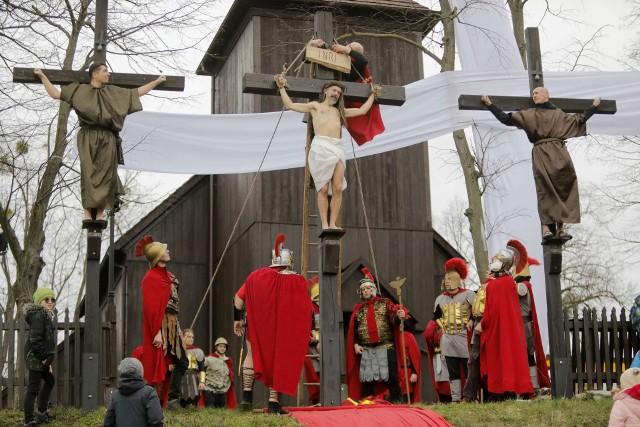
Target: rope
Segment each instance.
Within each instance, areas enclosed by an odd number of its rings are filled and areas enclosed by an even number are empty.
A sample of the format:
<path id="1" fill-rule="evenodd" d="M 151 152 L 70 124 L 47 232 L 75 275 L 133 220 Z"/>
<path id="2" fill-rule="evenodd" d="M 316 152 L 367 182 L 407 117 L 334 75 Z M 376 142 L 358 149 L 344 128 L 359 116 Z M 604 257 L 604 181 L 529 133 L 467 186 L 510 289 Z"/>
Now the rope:
<path id="1" fill-rule="evenodd" d="M 265 152 L 249 189 L 248 193 L 242 206 L 232 230 L 227 241 L 224 249 L 209 283 L 201 302 L 190 326 L 192 330 L 196 321 L 219 270 L 221 264 L 231 243 L 232 238 L 239 224 L 239 222 L 244 212 L 249 200 L 250 195 L 251 195 L 258 177 L 260 176 L 262 167 L 274 138 L 285 109 L 283 107 Z"/>
<path id="2" fill-rule="evenodd" d="M 369 247 L 373 265 L 375 277 L 378 278 L 378 273 L 376 260 L 374 251 L 372 241 L 367 212 L 366 205 L 362 188 L 362 184 L 361 177 L 359 169 L 358 162 L 355 152 L 355 147 L 353 142 L 353 138 L 351 136 L 351 144 L 352 148 L 353 156 L 358 183 L 359 192 L 364 216 L 368 239 Z M 378 283 L 378 293 L 380 292 L 380 288 Z"/>

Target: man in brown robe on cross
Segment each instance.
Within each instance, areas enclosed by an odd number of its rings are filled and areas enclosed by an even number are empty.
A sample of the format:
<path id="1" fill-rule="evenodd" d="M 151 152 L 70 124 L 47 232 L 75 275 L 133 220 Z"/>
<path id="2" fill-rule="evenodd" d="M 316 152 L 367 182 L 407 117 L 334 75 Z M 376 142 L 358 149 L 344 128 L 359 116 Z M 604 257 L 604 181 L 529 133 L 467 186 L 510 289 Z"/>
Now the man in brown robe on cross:
<path id="1" fill-rule="evenodd" d="M 127 89 L 108 84 L 110 74 L 105 64 L 98 62 L 91 65 L 88 72 L 91 80 L 89 84 L 73 83 L 66 85 L 59 91 L 39 68 L 34 68 L 34 74 L 40 78 L 48 94 L 54 99 L 59 99 L 66 102 L 76 111 L 80 125 L 77 141 L 81 173 L 81 198 L 84 211 L 84 220 L 104 220 L 104 209 L 109 210 L 113 208 L 119 196 L 124 194 L 124 188 L 117 174 L 118 164 L 124 164 L 122 148 L 119 133 L 123 126 L 126 115 L 143 110 L 139 99 L 167 79 L 161 74 L 156 80 L 134 89 Z"/>
<path id="2" fill-rule="evenodd" d="M 525 131 L 529 140 L 534 146 L 532 152 L 532 163 L 538 203 L 538 210 L 542 228 L 543 242 L 554 237 L 567 240 L 573 238 L 563 229 L 564 223 L 580 223 L 580 208 L 577 178 L 572 160 L 566 147 L 565 139 L 586 135 L 586 122 L 596 111 L 601 102 L 601 98 L 596 98 L 591 106 L 582 113 L 574 114 L 567 114 L 550 103 L 548 90 L 542 86 L 533 89 L 532 98 L 536 106 L 512 113 L 506 113 L 492 102 L 486 94 L 481 97 L 482 101 L 499 121 L 508 126 L 513 126 Z"/>

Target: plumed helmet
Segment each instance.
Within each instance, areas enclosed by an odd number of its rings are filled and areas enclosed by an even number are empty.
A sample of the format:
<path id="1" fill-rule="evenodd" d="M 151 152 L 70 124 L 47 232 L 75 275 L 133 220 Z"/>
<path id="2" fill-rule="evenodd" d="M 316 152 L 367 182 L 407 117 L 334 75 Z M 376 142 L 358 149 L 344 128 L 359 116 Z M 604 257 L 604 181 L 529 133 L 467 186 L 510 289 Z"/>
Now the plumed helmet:
<path id="1" fill-rule="evenodd" d="M 505 248 L 498 251 L 494 256 L 490 265 L 490 270 L 495 273 L 504 273 L 509 271 L 513 265 L 515 260 L 514 253 L 510 250 Z M 498 261 L 500 265 L 497 265 L 493 260 Z"/>
<path id="2" fill-rule="evenodd" d="M 514 272 L 514 277 L 530 277 L 531 275 L 529 267 L 533 265 L 540 265 L 540 262 L 534 258 L 529 257 L 526 247 L 519 241 L 515 239 L 507 241 L 507 249 L 512 251 L 514 254 L 514 264 L 513 268 Z"/>
<path id="3" fill-rule="evenodd" d="M 286 267 L 290 268 L 293 264 L 293 252 L 290 250 L 285 248 L 284 245 L 286 239 L 284 234 L 278 234 L 276 238 L 274 250 L 273 248 L 272 253 L 272 263 L 269 267 Z"/>
<path id="4" fill-rule="evenodd" d="M 165 253 L 167 248 L 167 244 L 162 243 L 154 241 L 152 236 L 148 235 L 149 236 L 145 236 L 138 241 L 135 247 L 134 254 L 137 257 L 144 256 L 149 263 L 149 268 L 153 268 L 162 257 Z"/>
<path id="5" fill-rule="evenodd" d="M 216 347 L 220 344 L 223 344 L 228 346 L 228 343 L 226 339 L 222 337 L 218 337 L 220 338 L 217 338 L 214 344 L 214 347 Z"/>
<path id="6" fill-rule="evenodd" d="M 459 258 L 452 258 L 445 262 L 444 266 L 445 274 L 445 283 L 448 278 L 449 282 L 449 286 L 453 289 L 456 289 L 460 287 L 462 280 L 466 279 L 468 272 L 468 267 L 466 263 L 463 259 Z"/>
<path id="7" fill-rule="evenodd" d="M 361 269 L 361 270 L 364 275 L 364 278 L 360 280 L 359 285 L 359 292 L 361 293 L 362 289 L 366 287 L 370 287 L 374 290 L 373 291 L 372 293 L 373 297 L 377 296 L 377 287 L 374 279 L 368 268 L 365 267 Z"/>
<path id="8" fill-rule="evenodd" d="M 320 276 L 316 275 L 310 279 L 307 280 L 307 284 L 310 294 L 311 299 L 315 301 L 318 299 L 319 295 L 319 277 Z"/>

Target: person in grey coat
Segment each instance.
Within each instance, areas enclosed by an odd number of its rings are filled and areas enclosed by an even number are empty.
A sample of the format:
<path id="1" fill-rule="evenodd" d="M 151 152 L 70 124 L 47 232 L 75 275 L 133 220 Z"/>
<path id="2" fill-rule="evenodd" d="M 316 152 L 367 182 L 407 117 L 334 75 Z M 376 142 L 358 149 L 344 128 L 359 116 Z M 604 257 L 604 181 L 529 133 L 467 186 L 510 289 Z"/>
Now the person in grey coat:
<path id="1" fill-rule="evenodd" d="M 143 379 L 143 367 L 140 361 L 134 358 L 124 358 L 117 368 L 120 375 L 117 389 L 113 394 L 105 415 L 103 427 L 163 427 L 163 413 L 159 398 L 154 388 Z"/>

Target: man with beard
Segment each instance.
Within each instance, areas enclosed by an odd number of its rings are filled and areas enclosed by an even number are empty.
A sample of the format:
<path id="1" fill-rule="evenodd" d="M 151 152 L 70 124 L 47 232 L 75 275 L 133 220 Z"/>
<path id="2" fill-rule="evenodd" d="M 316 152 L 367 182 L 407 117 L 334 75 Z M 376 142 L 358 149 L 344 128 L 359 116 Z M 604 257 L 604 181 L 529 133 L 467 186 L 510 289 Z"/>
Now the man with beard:
<path id="1" fill-rule="evenodd" d="M 461 287 L 462 281 L 467 278 L 468 270 L 466 262 L 460 258 L 451 258 L 444 265 L 445 275 L 444 284 L 445 290 L 435 301 L 433 320 L 441 319 L 443 333 L 440 344 L 441 348 L 441 354 L 445 357 L 449 378 L 452 403 L 459 403 L 462 395 L 462 374 L 466 378 L 468 373 L 467 366 L 469 355 L 467 336 L 467 323 L 476 294 L 472 291 Z"/>
<path id="2" fill-rule="evenodd" d="M 343 96 L 345 88 L 342 84 L 336 81 L 329 81 L 322 88 L 322 102 L 313 101 L 308 103 L 293 103 L 286 91 L 286 80 L 282 74 L 274 77 L 286 109 L 302 113 L 309 113 L 312 119 L 314 136 L 308 155 L 309 168 L 318 194 L 318 206 L 323 229 L 339 229 L 336 224 L 342 201 L 342 191 L 346 188 L 347 184 L 344 178 L 346 163 L 346 157 L 342 139 L 342 128 L 347 118 L 359 116 L 366 114 L 373 104 L 374 100 L 380 93 L 379 87 L 372 87 L 372 93 L 364 104 L 358 108 L 344 108 Z M 329 203 L 328 195 L 331 195 L 331 215 L 328 219 Z"/>
<path id="3" fill-rule="evenodd" d="M 360 282 L 360 291 L 363 302 L 356 304 L 353 310 L 349 327 L 347 343 L 347 380 L 350 399 L 359 400 L 364 397 L 378 395 L 389 389 L 389 400 L 394 403 L 401 402 L 401 391 L 398 376 L 398 361 L 402 361 L 399 325 L 400 320 L 407 317 L 406 310 L 398 305 L 394 305 L 390 300 L 379 296 L 374 279 L 367 269 L 363 268 L 364 277 Z"/>

